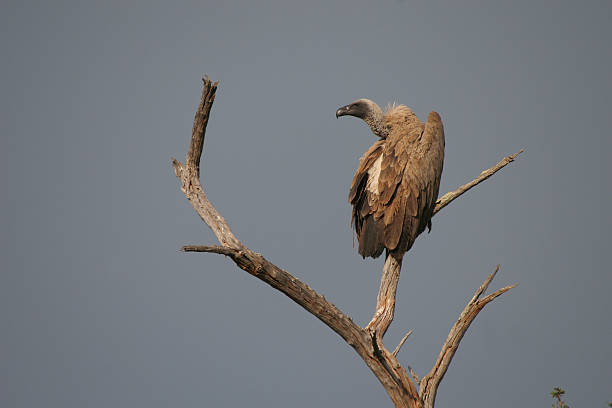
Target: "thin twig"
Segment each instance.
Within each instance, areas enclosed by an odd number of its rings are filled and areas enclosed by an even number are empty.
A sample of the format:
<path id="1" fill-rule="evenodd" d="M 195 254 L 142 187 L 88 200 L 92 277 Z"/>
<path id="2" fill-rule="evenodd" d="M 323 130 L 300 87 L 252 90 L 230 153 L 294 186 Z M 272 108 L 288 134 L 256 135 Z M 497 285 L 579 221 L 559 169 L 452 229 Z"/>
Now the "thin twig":
<path id="1" fill-rule="evenodd" d="M 194 169 L 197 171 L 197 175 L 199 178 L 199 166 L 202 153 L 206 129 L 210 116 L 210 112 L 214 101 L 216 92 L 218 85 L 218 81 L 212 84 L 209 78 L 206 74 L 203 79 L 204 85 L 203 92 L 200 104 L 196 110 L 189 149 L 186 158 L 186 166 Z"/>
<path id="2" fill-rule="evenodd" d="M 479 287 L 470 301 L 469 304 L 473 303 L 480 298 L 480 297 L 488 288 L 490 284 L 498 272 L 500 268 L 500 265 L 498 264 L 495 269 L 485 280 Z"/>
<path id="3" fill-rule="evenodd" d="M 518 286 L 518 283 L 515 283 L 515 284 L 504 287 L 489 295 L 482 299 L 481 299 L 477 302 L 479 310 L 481 309 L 487 304 L 504 293 Z"/>
<path id="4" fill-rule="evenodd" d="M 220 246 L 209 246 L 188 245 L 181 247 L 181 252 L 199 252 L 216 253 L 226 255 L 228 256 L 236 254 L 236 252 L 239 250 L 232 248 Z"/>
<path id="5" fill-rule="evenodd" d="M 432 216 L 434 215 L 449 204 L 454 200 L 469 190 L 487 179 L 510 163 L 513 162 L 516 157 L 524 151 L 522 148 L 520 151 L 512 155 L 506 157 L 494 166 L 482 172 L 478 177 L 455 190 L 445 194 L 437 200 Z"/>
<path id="6" fill-rule="evenodd" d="M 408 369 L 415 382 L 418 384 L 420 380 L 419 381 L 419 376 L 414 371 L 411 366 L 408 366 Z"/>
<path id="7" fill-rule="evenodd" d="M 398 353 L 405 342 L 411 334 L 412 334 L 413 330 L 409 330 L 404 336 L 398 344 L 392 353 L 394 355 L 392 356 L 397 356 Z"/>

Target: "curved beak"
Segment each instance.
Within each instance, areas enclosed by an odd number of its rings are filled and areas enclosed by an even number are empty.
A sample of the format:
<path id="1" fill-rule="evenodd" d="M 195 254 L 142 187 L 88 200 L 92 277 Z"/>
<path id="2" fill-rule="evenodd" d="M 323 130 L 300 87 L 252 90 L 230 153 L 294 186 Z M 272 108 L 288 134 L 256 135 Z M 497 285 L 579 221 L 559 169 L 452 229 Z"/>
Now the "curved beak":
<path id="1" fill-rule="evenodd" d="M 336 118 L 339 118 L 340 116 L 344 116 L 349 114 L 349 109 L 350 105 L 349 105 L 339 108 L 336 112 Z"/>

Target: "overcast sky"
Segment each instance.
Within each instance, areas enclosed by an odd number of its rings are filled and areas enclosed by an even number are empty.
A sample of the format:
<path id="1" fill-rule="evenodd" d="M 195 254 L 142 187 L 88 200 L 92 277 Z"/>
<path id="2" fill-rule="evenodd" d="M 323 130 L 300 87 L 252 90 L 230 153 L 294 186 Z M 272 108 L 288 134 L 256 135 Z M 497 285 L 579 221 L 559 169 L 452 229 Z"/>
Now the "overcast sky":
<path id="1" fill-rule="evenodd" d="M 284 296 L 243 272 L 221 255 L 178 253 L 182 244 L 215 244 L 215 237 L 199 219 L 179 189 L 169 158 L 185 158 L 203 73 L 220 82 L 204 149 L 202 180 L 210 199 L 227 220 L 240 240 L 306 282 L 363 326 L 373 314 L 382 260 L 363 260 L 352 245 L 348 189 L 359 158 L 374 140 L 364 123 L 353 118 L 335 119 L 336 108 L 364 96 L 382 105 L 395 101 L 407 104 L 423 119 L 431 109 L 441 113 L 446 133 L 446 155 L 440 193 L 452 190 L 511 153 L 526 149 L 517 161 L 446 208 L 433 219 L 432 233 L 422 235 L 404 259 L 395 319 L 384 341 L 392 350 L 407 330 L 414 329 L 398 358 L 423 376 L 431 367 L 452 324 L 477 287 L 499 262 L 501 270 L 490 289 L 518 282 L 519 286 L 487 306 L 469 329 L 438 392 L 437 407 L 549 407 L 552 386 L 565 387 L 570 407 L 605 407 L 612 397 L 612 276 L 610 272 L 610 118 L 612 107 L 612 4 L 608 1 L 441 2 L 437 1 L 306 1 L 141 2 L 129 1 L 4 1 L 0 15 L 0 183 L 0 258 L 0 406 L 5 407 L 349 407 L 392 406 L 382 387 L 357 355 L 335 333 Z"/>

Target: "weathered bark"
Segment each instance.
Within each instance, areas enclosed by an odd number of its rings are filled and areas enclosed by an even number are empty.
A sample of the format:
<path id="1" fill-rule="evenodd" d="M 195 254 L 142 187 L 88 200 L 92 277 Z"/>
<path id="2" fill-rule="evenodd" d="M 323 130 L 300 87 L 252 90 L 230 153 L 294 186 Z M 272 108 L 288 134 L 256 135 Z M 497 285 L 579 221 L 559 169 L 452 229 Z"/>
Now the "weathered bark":
<path id="1" fill-rule="evenodd" d="M 400 274 L 401 260 L 388 256 L 384 266 L 375 315 L 365 329 L 354 323 L 351 318 L 303 282 L 243 245 L 235 236 L 225 220 L 208 200 L 199 180 L 199 167 L 206 129 L 218 82 L 212 83 L 206 76 L 200 104 L 196 112 L 191 141 L 184 165 L 173 158 L 174 171 L 181 182 L 181 189 L 204 222 L 212 229 L 221 246 L 182 246 L 183 252 L 205 252 L 221 254 L 230 257 L 238 267 L 283 293 L 319 319 L 344 339 L 358 354 L 382 384 L 396 407 L 433 408 L 437 389 L 453 357 L 461 339 L 476 316 L 485 305 L 514 286 L 505 287 L 480 300 L 499 268 L 484 281 L 453 327 L 432 370 L 419 382 L 418 378 L 409 367 L 414 382 L 395 357 L 410 331 L 391 354 L 385 347 L 382 338 L 393 319 L 397 286 Z M 446 194 L 437 201 L 434 214 L 471 188 L 483 181 L 511 162 L 522 150 L 514 155 L 507 157 L 495 166 L 483 172 L 478 178 L 454 191 Z"/>
<path id="2" fill-rule="evenodd" d="M 375 313 L 372 319 L 369 323 L 366 328 L 373 331 L 376 331 L 381 338 L 386 332 L 394 317 L 394 313 L 396 293 L 402 264 L 402 258 L 398 259 L 391 255 L 387 255 L 383 268 L 380 286 L 377 298 L 377 304 Z"/>

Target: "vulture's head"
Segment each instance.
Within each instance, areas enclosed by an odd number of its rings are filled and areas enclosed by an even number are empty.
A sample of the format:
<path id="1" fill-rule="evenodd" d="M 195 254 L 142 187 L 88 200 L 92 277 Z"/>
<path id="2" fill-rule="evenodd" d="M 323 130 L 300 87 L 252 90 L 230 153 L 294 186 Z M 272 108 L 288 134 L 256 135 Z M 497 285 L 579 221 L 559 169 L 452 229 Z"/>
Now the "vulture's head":
<path id="1" fill-rule="evenodd" d="M 363 98 L 355 101 L 347 105 L 340 108 L 336 111 L 336 117 L 347 116 L 352 116 L 360 118 L 366 122 L 370 127 L 375 135 L 381 138 L 385 138 L 388 133 L 388 129 L 384 126 L 383 113 L 382 109 L 374 102 L 368 99 Z"/>
<path id="2" fill-rule="evenodd" d="M 336 117 L 345 116 L 354 116 L 365 120 L 367 117 L 375 115 L 379 111 L 382 115 L 382 111 L 378 105 L 374 102 L 368 99 L 363 98 L 355 101 L 347 105 L 340 108 L 336 111 Z"/>

